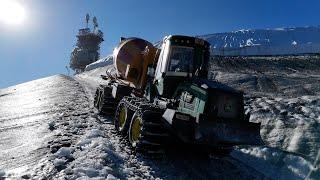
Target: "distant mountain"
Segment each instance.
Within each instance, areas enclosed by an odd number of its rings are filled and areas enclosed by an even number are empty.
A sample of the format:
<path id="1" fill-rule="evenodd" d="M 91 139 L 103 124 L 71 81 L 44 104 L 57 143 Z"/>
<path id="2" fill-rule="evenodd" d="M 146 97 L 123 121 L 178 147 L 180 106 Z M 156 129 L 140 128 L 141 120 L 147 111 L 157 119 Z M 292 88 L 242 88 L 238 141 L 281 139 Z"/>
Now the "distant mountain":
<path id="1" fill-rule="evenodd" d="M 225 55 L 229 56 L 246 55 L 278 55 L 295 54 L 316 53 L 320 53 L 320 26 L 314 26 L 312 27 L 282 28 L 272 29 L 244 30 L 240 30 L 231 32 L 211 34 L 207 35 L 199 36 L 210 42 L 212 46 L 212 53 L 215 55 Z"/>

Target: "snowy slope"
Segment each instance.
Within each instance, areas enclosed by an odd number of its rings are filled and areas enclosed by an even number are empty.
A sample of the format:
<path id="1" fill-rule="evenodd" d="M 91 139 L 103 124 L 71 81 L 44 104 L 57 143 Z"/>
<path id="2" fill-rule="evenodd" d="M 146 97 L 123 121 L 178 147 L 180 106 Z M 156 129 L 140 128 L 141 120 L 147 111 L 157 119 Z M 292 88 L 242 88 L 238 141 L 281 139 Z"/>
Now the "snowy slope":
<path id="1" fill-rule="evenodd" d="M 210 42 L 212 46 L 212 53 L 215 55 L 226 55 L 230 56 L 245 55 L 273 55 L 290 54 L 313 53 L 320 53 L 320 26 L 315 27 L 308 27 L 288 28 L 249 30 L 242 30 L 230 32 L 212 34 L 200 36 Z"/>
<path id="2" fill-rule="evenodd" d="M 21 84 L 0 90 L 0 179 L 3 176 L 15 179 L 19 179 L 20 176 L 29 177 L 28 172 L 32 170 L 38 164 L 40 160 L 46 157 L 49 150 L 47 146 L 48 141 L 50 141 L 54 138 L 54 134 L 49 129 L 49 124 L 59 118 L 60 114 L 70 111 L 74 106 L 68 102 L 80 103 L 81 90 L 72 78 L 61 75 L 58 75 Z"/>
<path id="3" fill-rule="evenodd" d="M 320 121 L 320 58 L 317 56 L 306 56 L 290 57 L 286 56 L 284 57 L 217 57 L 212 58 L 210 78 L 229 85 L 244 91 L 246 99 L 246 110 L 251 113 L 250 121 L 257 122 L 261 122 L 261 129 L 260 133 L 266 145 L 274 148 L 266 148 L 262 147 L 252 148 L 240 148 L 233 152 L 234 157 L 248 164 L 269 177 L 277 179 L 303 179 L 308 176 L 316 179 L 320 177 L 320 170 L 315 168 L 314 164 L 319 164 L 320 142 L 320 129 L 319 125 Z"/>
<path id="4" fill-rule="evenodd" d="M 128 145 L 127 141 L 115 132 L 113 124 L 112 117 L 105 117 L 98 115 L 97 111 L 93 106 L 93 97 L 96 88 L 101 81 L 99 75 L 104 74 L 108 67 L 102 67 L 80 74 L 73 78 L 62 75 L 55 76 L 30 82 L 0 90 L 0 122 L 0 180 L 4 177 L 10 179 L 119 179 L 203 179 L 207 178 L 232 179 L 236 178 L 247 179 L 263 179 L 265 176 L 247 165 L 231 157 L 208 159 L 204 158 L 200 155 L 189 153 L 185 151 L 172 152 L 167 158 L 157 160 L 144 157 L 135 154 Z"/>
<path id="5" fill-rule="evenodd" d="M 85 71 L 89 71 L 94 69 L 96 68 L 112 65 L 113 63 L 113 57 L 114 56 L 110 55 L 104 58 L 102 58 L 86 66 Z"/>
<path id="6" fill-rule="evenodd" d="M 288 92 L 289 95 L 294 94 L 297 98 L 286 99 L 284 94 L 267 93 L 266 95 L 277 96 L 273 98 L 252 96 L 248 95 L 246 100 L 247 110 L 252 112 L 251 121 L 262 122 L 261 135 L 269 147 L 239 147 L 234 150 L 231 155 L 235 159 L 232 159 L 233 165 L 240 166 L 241 171 L 245 171 L 246 167 L 251 167 L 257 171 L 255 172 L 251 169 L 252 175 L 261 177 L 259 173 L 268 178 L 275 179 L 303 179 L 312 174 L 310 177 L 319 176 L 319 170 L 313 168 L 315 167 L 313 163 L 317 163 L 316 157 L 320 146 L 320 136 L 318 127 L 320 110 L 318 108 L 320 100 L 317 96 L 303 96 L 305 92 L 297 90 L 294 93 Z M 216 167 L 210 168 L 203 164 L 204 162 L 196 160 L 197 162 L 194 166 L 189 164 L 188 168 L 194 169 L 185 176 L 180 175 L 176 176 L 176 172 L 167 172 L 167 178 L 180 177 L 178 178 L 195 177 L 199 178 L 218 177 L 225 177 L 216 173 Z M 220 81 L 229 80 L 225 83 L 235 86 L 230 82 L 230 78 L 236 80 L 240 72 L 247 68 L 255 72 L 254 68 L 245 66 L 241 69 L 238 69 L 235 63 L 226 62 L 223 66 L 216 66 L 212 68 L 212 74 L 217 73 L 222 73 L 214 77 Z M 285 69 L 286 63 L 292 64 L 288 59 L 282 60 L 276 60 L 272 59 L 266 62 L 257 60 L 253 62 L 254 67 L 259 68 L 264 64 L 269 64 L 268 69 L 265 65 L 264 69 L 268 71 L 272 68 L 276 73 L 281 68 L 285 68 L 282 73 L 291 72 L 298 72 L 291 69 Z M 109 67 L 103 67 L 78 75 L 81 79 L 99 82 L 99 75 L 104 73 Z M 316 78 L 318 74 L 317 67 L 305 68 L 300 74 L 304 74 L 298 82 L 302 84 L 307 84 L 309 79 L 312 75 Z M 268 81 L 260 80 L 260 87 L 265 87 L 262 89 L 251 89 L 248 87 L 249 94 L 258 94 L 261 90 L 263 93 L 270 92 Z M 298 61 L 298 67 L 307 66 L 316 63 L 300 57 L 302 61 Z M 223 167 L 228 167 L 229 159 L 215 159 L 215 162 L 219 161 Z M 177 167 L 178 166 L 170 161 L 181 159 L 172 158 L 164 160 L 171 166 Z M 149 177 L 162 177 L 162 173 L 157 168 L 156 173 Z M 179 165 L 186 167 L 186 163 L 196 161 L 192 158 L 183 160 L 186 162 Z M 205 169 L 202 176 L 197 175 L 198 170 L 197 166 Z M 159 165 L 164 171 L 168 171 L 167 166 Z M 247 77 L 256 75 L 251 72 L 247 72 Z M 232 68 L 226 65 L 230 63 L 234 67 Z M 230 171 L 231 177 L 233 177 L 234 171 Z M 290 122 L 292 126 L 285 126 Z M 244 85 L 246 80 L 241 80 Z M 314 93 L 319 91 L 314 88 Z M 306 76 L 306 72 L 312 73 Z M 302 109 L 301 113 L 296 109 Z M 231 70 L 234 74 L 227 72 Z M 319 79 L 312 79 L 310 81 L 314 81 Z M 149 166 L 152 170 L 155 167 Z M 207 171 L 212 171 L 209 175 Z M 282 77 L 279 77 L 280 80 L 286 76 Z M 207 165 L 212 163 L 209 161 Z M 187 173 L 180 169 L 183 173 Z M 272 65 L 272 62 L 277 64 Z M 299 73 L 294 75 L 299 76 Z M 242 161 L 245 165 L 241 164 Z"/>
<path id="7" fill-rule="evenodd" d="M 112 117 L 100 116 L 93 106 L 93 99 L 96 87 L 104 82 L 100 77 L 108 69 L 113 66 L 100 67 L 80 74 L 74 77 L 59 75 L 0 90 L 0 122 L 0 139 L 0 177 L 6 177 L 14 179 L 24 178 L 39 179 L 211 179 L 303 179 L 308 177 L 316 179 L 320 177 L 319 165 L 320 131 L 319 127 L 320 115 L 319 82 L 320 84 L 319 57 L 309 57 L 299 56 L 298 59 L 257 58 L 237 59 L 213 59 L 209 78 L 222 82 L 246 92 L 246 109 L 251 112 L 251 121 L 262 123 L 261 135 L 268 147 L 236 147 L 229 157 L 214 157 L 207 159 L 193 152 L 189 152 L 185 149 L 174 150 L 180 148 L 173 145 L 172 149 L 165 158 L 158 160 L 144 157 L 134 154 L 126 141 L 115 132 Z M 21 138 L 31 139 L 27 137 L 39 137 L 28 141 L 17 141 Z M 32 162 L 27 161 L 31 156 Z M 17 132 L 12 134 L 8 132 Z"/>

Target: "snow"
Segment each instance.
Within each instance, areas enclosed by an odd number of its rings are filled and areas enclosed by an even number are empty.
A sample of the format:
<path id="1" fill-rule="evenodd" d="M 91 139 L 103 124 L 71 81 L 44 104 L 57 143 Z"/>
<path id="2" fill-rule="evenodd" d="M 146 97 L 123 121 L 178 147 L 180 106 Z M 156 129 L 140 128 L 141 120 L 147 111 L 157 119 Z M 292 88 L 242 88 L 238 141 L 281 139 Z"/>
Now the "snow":
<path id="1" fill-rule="evenodd" d="M 62 75 L 58 75 L 21 84 L 3 89 L 0 90 L 0 122 L 0 169 L 5 169 L 7 178 L 17 179 L 35 167 L 42 158 L 46 157 L 48 149 L 47 148 L 47 142 L 51 140 L 53 135 L 52 131 L 48 129 L 48 122 L 52 121 L 58 118 L 58 114 L 67 110 L 68 109 L 65 101 L 71 97 L 75 97 L 78 91 L 74 90 L 78 88 L 70 78 Z M 76 98 L 74 100 L 76 103 Z"/>
<path id="2" fill-rule="evenodd" d="M 299 146 L 299 141 L 300 143 L 303 136 L 303 130 L 302 132 L 300 128 L 297 128 L 293 130 L 294 132 L 292 137 L 290 141 L 287 149 L 289 150 L 287 151 L 292 151 L 294 152 L 298 150 Z"/>
<path id="3" fill-rule="evenodd" d="M 68 158 L 72 157 L 72 153 L 73 149 L 65 147 L 61 147 L 54 155 L 58 158 Z"/>
<path id="4" fill-rule="evenodd" d="M 298 44 L 296 41 L 292 41 L 292 43 L 291 44 L 295 46 Z"/>
<path id="5" fill-rule="evenodd" d="M 103 132 L 97 129 L 92 129 L 88 134 L 87 133 L 85 137 L 88 139 L 90 139 L 102 136 L 103 134 Z"/>
<path id="6" fill-rule="evenodd" d="M 0 91 L 1 106 L 11 107 L 8 113 L 4 108 L 0 108 L 0 121 L 5 122 L 0 124 L 0 128 L 7 128 L 0 138 L 7 137 L 13 138 L 12 142 L 22 137 L 26 137 L 28 145 L 20 147 L 18 142 L 9 148 L 1 149 L 9 144 L 2 143 L 0 147 L 0 175 L 15 179 L 26 177 L 33 179 L 209 179 L 301 179 L 319 177 L 320 135 L 319 123 L 320 119 L 320 90 L 318 86 L 320 82 L 320 63 L 316 57 L 299 56 L 282 58 L 270 57 L 266 58 L 258 57 L 239 59 L 213 59 L 209 78 L 213 78 L 218 81 L 245 91 L 246 111 L 251 113 L 250 121 L 262 123 L 260 133 L 266 145 L 262 147 L 236 147 L 229 157 L 213 157 L 209 159 L 203 159 L 193 152 L 181 151 L 175 152 L 175 147 L 165 158 L 158 160 L 147 158 L 134 153 L 125 139 L 118 135 L 114 129 L 112 117 L 100 116 L 93 106 L 93 99 L 96 87 L 104 81 L 99 77 L 112 67 L 112 65 L 99 67 L 89 70 L 74 77 L 59 75 L 17 86 L 8 88 Z M 21 137 L 16 123 L 27 123 L 20 126 L 27 128 Z M 23 155 L 15 161 L 11 159 L 12 155 Z M 26 164 L 29 156 L 35 161 Z M 10 135 L 11 129 L 18 132 Z M 3 154 L 11 155 L 9 157 L 1 156 Z M 16 108 L 19 103 L 23 104 Z M 36 139 L 40 136 L 45 138 Z"/>
<path id="7" fill-rule="evenodd" d="M 310 171 L 312 170 L 312 164 L 303 158 L 298 156 L 292 155 L 281 151 L 277 149 L 273 149 L 264 147 L 255 147 L 251 148 L 239 149 L 232 152 L 232 156 L 244 162 L 254 168 L 268 177 L 272 179 L 305 179 Z"/>
<path id="8" fill-rule="evenodd" d="M 60 159 L 58 158 L 54 160 L 53 163 L 55 167 L 57 167 L 61 166 L 65 164 L 67 160 L 65 159 Z"/>
<path id="9" fill-rule="evenodd" d="M 200 36 L 211 43 L 212 51 L 212 55 L 225 55 L 229 56 L 248 55 L 274 55 L 293 54 L 316 53 L 320 53 L 320 26 L 313 27 L 308 27 L 286 28 L 267 29 L 247 30 L 242 30 L 230 32 L 205 35 Z"/>
<path id="10" fill-rule="evenodd" d="M 258 44 L 254 43 L 254 39 L 252 38 L 248 39 L 246 41 L 246 46 L 257 46 L 261 44 Z M 243 47 L 241 44 L 240 47 Z"/>
<path id="11" fill-rule="evenodd" d="M 0 178 L 4 177 L 6 173 L 5 172 L 4 170 L 0 169 Z"/>
<path id="12" fill-rule="evenodd" d="M 108 174 L 107 179 L 108 180 L 117 180 L 117 178 L 115 178 L 112 174 Z"/>
<path id="13" fill-rule="evenodd" d="M 296 92 L 296 97 L 288 98 L 280 95 L 275 96 L 272 92 L 273 97 L 254 97 L 249 102 L 248 109 L 251 113 L 251 121 L 258 121 L 262 122 L 262 127 L 261 132 L 262 136 L 266 142 L 271 147 L 241 148 L 236 149 L 232 154 L 233 158 L 237 159 L 253 168 L 267 177 L 272 179 L 276 177 L 280 179 L 287 179 L 285 178 L 297 179 L 306 178 L 314 168 L 312 159 L 314 158 L 319 147 L 319 140 L 314 138 L 319 136 L 314 123 L 320 112 L 318 107 L 319 100 L 318 96 L 303 95 L 301 92 Z M 236 75 L 238 77 L 245 77 L 236 73 L 232 74 L 234 70 L 239 72 L 239 69 L 231 68 L 227 68 L 227 73 L 216 65 L 219 71 L 223 71 L 222 74 L 218 74 L 215 78 L 222 82 L 227 82 L 230 86 L 229 78 L 234 80 Z M 96 77 L 105 71 L 99 67 L 92 72 L 88 72 L 78 76 L 88 78 L 88 74 L 92 77 L 96 72 Z M 260 81 L 260 89 L 267 92 L 272 86 L 266 85 L 270 80 L 264 79 Z M 84 141 L 87 147 L 96 147 L 91 140 L 85 139 Z M 122 174 L 130 174 L 130 168 L 122 168 Z M 256 89 L 247 90 L 253 94 L 258 93 Z M 292 127 L 288 127 L 288 122 L 293 123 Z M 309 83 L 304 79 L 299 83 Z M 252 74 L 248 74 L 246 78 L 252 76 Z M 310 77 L 304 75 L 304 76 L 307 80 Z M 291 92 L 282 91 L 286 93 L 293 93 Z M 291 75 L 297 76 L 295 73 Z M 263 64 L 263 61 L 258 62 Z M 261 68 L 261 65 L 256 66 Z M 240 83 L 245 83 L 245 80 Z M 269 71 L 267 68 L 265 71 Z M 280 117 L 285 116 L 285 118 Z M 250 68 L 248 69 L 255 70 Z"/>
<path id="14" fill-rule="evenodd" d="M 97 68 L 102 67 L 108 66 L 113 64 L 113 57 L 114 56 L 110 55 L 106 57 L 98 60 L 97 61 L 90 64 L 86 66 L 85 71 L 89 71 Z"/>
<path id="15" fill-rule="evenodd" d="M 90 178 L 104 178 L 112 175 L 114 177 L 111 173 L 115 170 L 108 166 L 104 166 L 106 161 L 112 163 L 116 162 L 121 161 L 121 157 L 114 153 L 114 147 L 110 143 L 100 136 L 100 133 L 96 134 L 96 130 L 93 131 L 89 132 L 88 136 L 85 136 L 84 139 L 81 139 L 79 144 L 76 145 L 82 148 L 75 151 L 74 155 L 76 160 L 73 163 L 76 167 L 74 171 L 73 177 L 79 178 L 86 176 Z M 87 144 L 83 145 L 84 140 Z M 94 134 L 94 136 L 90 135 Z"/>
<path id="16" fill-rule="evenodd" d="M 320 108 L 320 90 L 318 85 L 320 82 L 320 59 L 316 56 L 302 56 L 300 57 L 262 57 L 240 58 L 214 58 L 212 62 L 212 72 L 211 77 L 220 82 L 225 83 L 236 88 L 241 89 L 245 92 L 246 104 L 246 111 L 251 113 L 250 121 L 257 122 L 261 122 L 261 128 L 260 133 L 264 141 L 268 147 L 238 147 L 232 154 L 233 157 L 247 164 L 271 179 L 303 179 L 309 177 L 319 177 L 319 171 L 316 167 L 319 162 L 317 158 L 320 147 L 320 131 L 319 126 Z"/>

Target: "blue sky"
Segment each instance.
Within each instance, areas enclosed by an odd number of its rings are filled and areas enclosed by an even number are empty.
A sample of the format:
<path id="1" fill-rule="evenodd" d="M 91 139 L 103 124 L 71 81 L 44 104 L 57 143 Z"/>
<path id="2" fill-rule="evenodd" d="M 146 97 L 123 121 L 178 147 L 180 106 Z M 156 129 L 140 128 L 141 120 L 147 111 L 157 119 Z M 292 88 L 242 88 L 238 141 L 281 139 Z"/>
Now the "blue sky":
<path id="1" fill-rule="evenodd" d="M 0 88 L 6 87 L 31 80 L 57 74 L 67 74 L 66 66 L 69 62 L 70 53 L 74 47 L 76 40 L 75 36 L 79 28 L 84 27 L 84 17 L 87 12 L 97 17 L 101 30 L 105 33 L 104 41 L 101 47 L 101 56 L 111 53 L 118 42 L 120 36 L 128 37 L 133 36 L 141 37 L 153 42 L 159 40 L 164 36 L 170 34 L 199 35 L 243 29 L 256 29 L 320 25 L 320 0 L 314 0 L 9 0 L 20 2 L 25 9 L 27 17 L 21 25 L 8 25 L 0 22 Z"/>

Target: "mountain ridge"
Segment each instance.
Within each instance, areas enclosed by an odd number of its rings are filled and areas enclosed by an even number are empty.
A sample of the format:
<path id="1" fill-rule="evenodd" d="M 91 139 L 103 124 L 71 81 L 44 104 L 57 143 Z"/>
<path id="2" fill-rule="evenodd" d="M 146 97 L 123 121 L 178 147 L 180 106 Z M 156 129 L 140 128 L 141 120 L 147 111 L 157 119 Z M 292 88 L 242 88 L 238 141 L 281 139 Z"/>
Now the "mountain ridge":
<path id="1" fill-rule="evenodd" d="M 203 35 L 198 36 L 210 42 L 212 46 L 212 54 L 215 55 L 234 56 L 257 55 L 276 55 L 299 54 L 311 54 L 320 52 L 320 26 L 308 26 L 304 27 L 296 27 L 268 29 L 244 29 L 235 31 Z"/>

